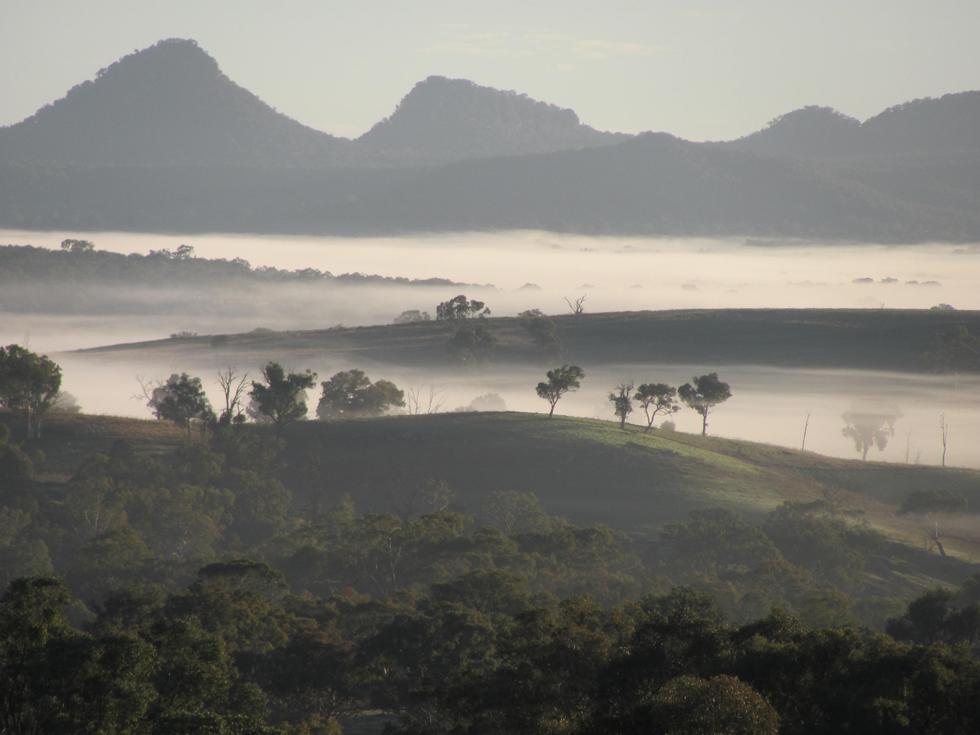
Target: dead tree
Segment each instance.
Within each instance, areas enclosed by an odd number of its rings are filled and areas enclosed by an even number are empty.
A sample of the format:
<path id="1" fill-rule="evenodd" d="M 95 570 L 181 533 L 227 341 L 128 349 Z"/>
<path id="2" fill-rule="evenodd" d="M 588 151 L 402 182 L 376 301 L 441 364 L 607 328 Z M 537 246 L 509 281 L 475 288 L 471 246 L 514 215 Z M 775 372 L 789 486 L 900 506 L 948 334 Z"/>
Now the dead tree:
<path id="1" fill-rule="evenodd" d="M 574 316 L 578 316 L 584 313 L 584 302 L 587 295 L 583 295 L 578 297 L 573 301 L 566 297 L 565 301 Z"/>

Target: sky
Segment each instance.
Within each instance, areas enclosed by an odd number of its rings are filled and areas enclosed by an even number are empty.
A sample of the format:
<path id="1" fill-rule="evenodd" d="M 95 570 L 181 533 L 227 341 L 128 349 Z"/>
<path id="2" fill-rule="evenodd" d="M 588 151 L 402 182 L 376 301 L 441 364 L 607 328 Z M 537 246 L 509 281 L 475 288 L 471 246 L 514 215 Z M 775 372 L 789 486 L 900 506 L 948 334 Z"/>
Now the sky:
<path id="1" fill-rule="evenodd" d="M 809 104 L 827 105 L 861 119 L 909 99 L 980 88 L 980 0 L 740 0 L 736 1 L 578 0 L 408 0 L 400 1 L 262 0 L 0 0 L 0 126 L 16 123 L 125 54 L 168 37 L 193 38 L 218 61 L 224 73 L 280 111 L 310 126 L 353 138 L 390 113 L 415 83 L 433 74 L 470 79 L 478 83 L 519 92 L 574 110 L 593 127 L 627 132 L 666 131 L 693 140 L 731 139 L 756 130 L 778 115 Z"/>

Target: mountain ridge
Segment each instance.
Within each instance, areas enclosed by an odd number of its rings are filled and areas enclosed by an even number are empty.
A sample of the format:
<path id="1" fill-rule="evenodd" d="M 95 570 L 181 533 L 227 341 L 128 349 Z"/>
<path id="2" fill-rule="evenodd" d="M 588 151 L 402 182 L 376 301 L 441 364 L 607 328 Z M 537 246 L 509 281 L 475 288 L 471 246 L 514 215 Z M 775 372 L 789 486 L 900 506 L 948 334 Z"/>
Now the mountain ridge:
<path id="1" fill-rule="evenodd" d="M 223 74 L 216 61 L 192 41 L 171 38 L 122 59 L 21 123 L 0 130 L 0 226 L 19 228 L 119 229 L 132 231 L 249 232 L 359 235 L 458 230 L 539 229 L 598 234 L 733 236 L 900 242 L 980 241 L 980 92 L 965 92 L 896 105 L 862 123 L 828 108 L 806 107 L 779 117 L 769 127 L 735 141 L 695 143 L 664 133 L 624 134 L 599 131 L 581 123 L 575 111 L 463 80 L 433 75 L 415 85 L 388 116 L 354 141 L 317 131 L 280 113 Z"/>

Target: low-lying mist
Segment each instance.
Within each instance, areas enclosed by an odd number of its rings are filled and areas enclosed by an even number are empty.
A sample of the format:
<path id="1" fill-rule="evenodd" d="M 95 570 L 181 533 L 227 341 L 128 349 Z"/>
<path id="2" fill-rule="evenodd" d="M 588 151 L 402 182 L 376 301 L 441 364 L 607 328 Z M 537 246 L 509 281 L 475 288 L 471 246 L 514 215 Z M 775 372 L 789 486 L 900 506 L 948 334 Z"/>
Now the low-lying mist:
<path id="1" fill-rule="evenodd" d="M 100 249 L 129 253 L 192 245 L 198 257 L 247 259 L 252 265 L 294 269 L 316 268 L 336 274 L 354 272 L 413 278 L 441 277 L 464 283 L 494 284 L 495 290 L 429 287 L 363 286 L 348 290 L 335 284 L 310 286 L 309 291 L 294 285 L 264 289 L 182 288 L 180 283 L 158 283 L 153 289 L 127 290 L 114 286 L 81 295 L 81 302 L 63 307 L 75 319 L 61 336 L 50 320 L 27 319 L 17 293 L 0 296 L 0 339 L 21 338 L 30 332 L 39 350 L 104 344 L 106 334 L 119 328 L 118 340 L 161 338 L 179 330 L 206 333 L 244 331 L 257 327 L 296 329 L 388 323 L 405 308 L 430 311 L 449 293 L 464 290 L 485 300 L 496 315 L 510 315 L 532 307 L 554 314 L 568 311 L 564 299 L 585 295 L 588 312 L 653 309 L 750 307 L 928 308 L 944 302 L 960 309 L 980 309 L 980 247 L 956 245 L 846 245 L 819 243 L 745 243 L 719 240 L 586 237 L 534 231 L 385 238 L 274 237 L 239 235 L 179 235 L 92 233 L 84 235 Z M 78 233 L 0 231 L 0 241 L 56 248 L 62 240 Z"/>
<path id="2" fill-rule="evenodd" d="M 88 412 L 149 416 L 138 394 L 137 375 L 156 380 L 182 370 L 205 377 L 215 399 L 213 375 L 222 364 L 139 364 L 64 352 L 83 347 L 164 338 L 179 331 L 206 334 L 245 332 L 257 329 L 291 330 L 389 323 L 403 310 L 416 309 L 434 314 L 437 303 L 461 291 L 486 301 L 495 315 L 507 316 L 535 307 L 552 314 L 567 312 L 566 300 L 585 296 L 585 311 L 745 307 L 927 308 L 944 302 L 962 310 L 980 308 L 980 247 L 944 245 L 897 246 L 781 243 L 568 236 L 541 231 L 395 238 L 340 238 L 88 233 L 98 249 L 132 253 L 191 244 L 199 258 L 244 258 L 257 266 L 417 278 L 439 277 L 467 283 L 492 283 L 494 288 L 385 285 L 350 286 L 337 283 L 240 285 L 156 283 L 150 287 L 23 283 L 0 294 L 0 343 L 18 342 L 54 354 L 65 369 L 65 386 Z M 860 457 L 842 417 L 872 402 L 897 407 L 900 414 L 884 430 L 884 447 L 869 449 L 869 460 L 940 462 L 940 413 L 950 426 L 949 464 L 980 466 L 980 383 L 975 379 L 889 373 L 800 370 L 725 365 L 607 366 L 597 370 L 584 365 L 588 374 L 582 390 L 562 400 L 558 413 L 613 419 L 607 393 L 620 381 L 682 383 L 698 372 L 718 370 L 736 394 L 711 417 L 709 433 L 799 447 L 808 412 L 807 449 L 843 457 Z M 330 355 L 307 351 L 300 355 L 268 355 L 295 368 L 313 368 L 323 381 L 336 371 L 356 366 L 427 396 L 432 389 L 441 412 L 467 406 L 478 396 L 494 392 L 510 410 L 541 411 L 544 405 L 533 393 L 540 369 L 496 366 L 477 372 L 418 370 L 375 364 L 331 361 Z M 57 248 L 61 241 L 78 233 L 0 231 L 0 241 Z M 679 431 L 699 431 L 699 421 L 691 411 L 673 417 Z M 236 366 L 257 375 L 257 364 Z"/>
<path id="3" fill-rule="evenodd" d="M 980 468 L 980 378 L 837 370 L 801 370 L 739 365 L 616 365 L 587 370 L 581 389 L 564 397 L 558 405 L 557 414 L 615 420 L 608 394 L 619 382 L 665 382 L 676 386 L 711 369 L 732 385 L 733 397 L 709 415 L 710 435 L 764 442 L 799 449 L 808 415 L 806 450 L 856 460 L 863 454 L 845 433 L 845 413 L 867 412 L 869 406 L 882 407 L 881 414 L 894 413 L 891 426 L 882 426 L 884 447 L 869 449 L 868 460 L 939 464 L 942 456 L 940 421 L 942 415 L 949 427 L 947 464 Z M 544 376 L 540 368 L 492 366 L 478 371 L 414 369 L 377 363 L 330 360 L 330 355 L 285 355 L 280 358 L 290 369 L 313 369 L 323 382 L 335 372 L 356 367 L 366 370 L 372 379 L 385 378 L 419 397 L 424 410 L 443 412 L 469 408 L 475 400 L 493 393 L 503 401 L 477 401 L 476 405 L 542 413 L 548 405 L 535 395 L 534 387 Z M 217 362 L 193 364 L 145 364 L 116 360 L 90 353 L 58 356 L 65 369 L 65 389 L 74 394 L 87 412 L 150 417 L 136 379 L 163 380 L 171 373 L 185 371 L 202 377 L 213 404 L 218 405 Z M 700 433 L 700 417 L 686 408 L 670 418 L 678 431 Z M 320 388 L 309 392 L 310 419 L 314 417 Z M 258 380 L 260 365 L 235 365 Z M 629 423 L 643 424 L 643 412 L 637 405 Z"/>

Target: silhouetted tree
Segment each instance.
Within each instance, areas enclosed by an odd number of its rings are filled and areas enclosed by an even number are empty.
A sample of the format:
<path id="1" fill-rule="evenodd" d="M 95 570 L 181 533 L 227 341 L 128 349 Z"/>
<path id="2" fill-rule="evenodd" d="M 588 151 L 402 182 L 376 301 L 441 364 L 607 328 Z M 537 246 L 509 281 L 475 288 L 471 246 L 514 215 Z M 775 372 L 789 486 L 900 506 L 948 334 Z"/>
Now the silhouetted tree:
<path id="1" fill-rule="evenodd" d="M 548 401 L 550 408 L 548 416 L 552 416 L 558 402 L 565 393 L 576 390 L 580 387 L 580 382 L 585 376 L 584 370 L 576 365 L 564 365 L 546 372 L 547 381 L 538 383 L 536 390 L 538 396 Z"/>
<path id="2" fill-rule="evenodd" d="M 234 368 L 230 367 L 219 372 L 217 377 L 224 399 L 224 407 L 218 421 L 223 424 L 239 423 L 244 422 L 245 418 L 242 402 L 246 391 L 246 384 L 248 380 L 248 372 L 238 375 Z"/>
<path id="3" fill-rule="evenodd" d="M 621 383 L 614 392 L 610 393 L 608 397 L 614 408 L 614 414 L 620 419 L 620 428 L 624 428 L 626 420 L 633 410 L 632 393 L 634 387 L 632 382 L 627 383 Z"/>
<path id="4" fill-rule="evenodd" d="M 844 436 L 852 439 L 856 450 L 862 454 L 862 460 L 866 460 L 869 450 L 875 446 L 881 451 L 885 449 L 889 440 L 895 434 L 894 423 L 902 415 L 898 407 L 864 407 L 858 406 L 842 415 L 846 425 L 842 431 Z"/>
<path id="5" fill-rule="evenodd" d="M 678 390 L 678 395 L 683 402 L 702 416 L 702 436 L 706 435 L 709 413 L 715 406 L 729 399 L 732 395 L 729 384 L 719 380 L 717 372 L 694 377 L 691 383 L 684 384 Z"/>
<path id="6" fill-rule="evenodd" d="M 282 366 L 274 362 L 269 362 L 262 370 L 264 383 L 253 381 L 249 394 L 252 399 L 254 410 L 259 414 L 266 417 L 274 424 L 277 437 L 281 436 L 282 428 L 288 424 L 304 419 L 307 413 L 306 391 L 315 385 L 317 375 L 309 370 L 302 373 L 286 373 Z"/>
<path id="7" fill-rule="evenodd" d="M 317 417 L 322 420 L 345 417 L 374 416 L 382 415 L 391 408 L 405 406 L 404 392 L 388 380 L 373 382 L 363 371 L 356 369 L 335 373 L 329 380 L 322 383 L 322 395 L 317 406 Z"/>
<path id="8" fill-rule="evenodd" d="M 484 324 L 471 325 L 465 324 L 459 327 L 447 343 L 447 350 L 454 361 L 464 365 L 471 365 L 478 364 L 488 361 L 492 356 L 498 340 Z"/>
<path id="9" fill-rule="evenodd" d="M 61 250 L 75 254 L 85 253 L 94 251 L 94 245 L 91 241 L 76 239 L 66 239 L 61 242 Z"/>
<path id="10" fill-rule="evenodd" d="M 171 375 L 166 382 L 153 389 L 147 405 L 153 412 L 157 419 L 171 421 L 185 430 L 189 437 L 193 420 L 205 421 L 214 417 L 211 407 L 199 378 L 190 376 L 186 373 Z"/>
<path id="11" fill-rule="evenodd" d="M 679 411 L 681 407 L 676 402 L 677 388 L 661 383 L 648 383 L 638 385 L 633 398 L 641 405 L 647 420 L 646 429 L 647 433 L 653 426 L 655 419 L 658 414 L 670 415 Z"/>
<path id="12" fill-rule="evenodd" d="M 402 311 L 393 321 L 394 324 L 403 324 L 423 322 L 427 322 L 432 319 L 428 311 L 413 310 Z"/>
<path id="13" fill-rule="evenodd" d="M 461 294 L 437 305 L 437 320 L 446 321 L 458 321 L 474 317 L 481 317 L 490 315 L 490 310 L 483 301 L 471 300 Z"/>
<path id="14" fill-rule="evenodd" d="M 40 437 L 44 416 L 56 402 L 62 379 L 62 372 L 59 366 L 45 355 L 39 355 L 15 344 L 0 348 L 0 404 L 12 411 L 21 413 L 25 416 L 27 437 L 31 439 Z"/>

